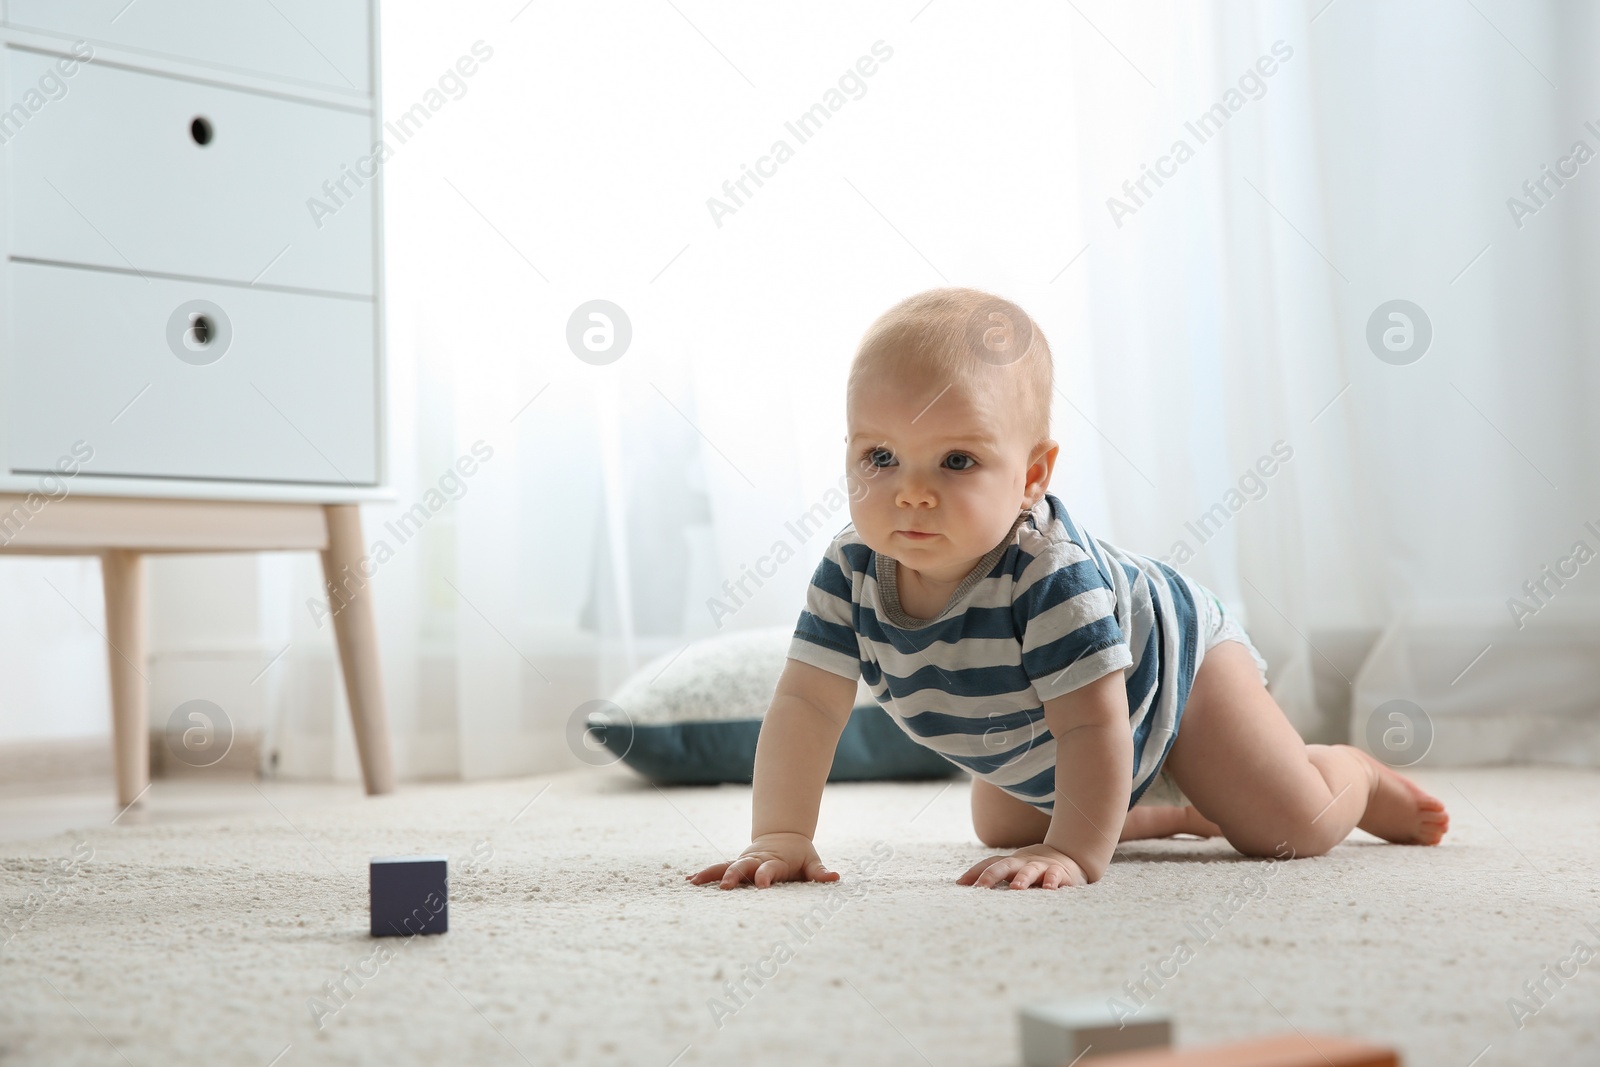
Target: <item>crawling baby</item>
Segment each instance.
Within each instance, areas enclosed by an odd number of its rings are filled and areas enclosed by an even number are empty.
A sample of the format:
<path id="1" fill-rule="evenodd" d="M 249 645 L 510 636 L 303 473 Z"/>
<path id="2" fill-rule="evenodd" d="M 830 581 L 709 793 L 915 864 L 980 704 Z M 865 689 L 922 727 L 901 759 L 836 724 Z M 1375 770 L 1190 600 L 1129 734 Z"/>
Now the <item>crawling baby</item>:
<path id="1" fill-rule="evenodd" d="M 1218 836 L 1249 856 L 1316 857 L 1358 828 L 1395 843 L 1437 844 L 1449 826 L 1443 803 L 1357 747 L 1304 743 L 1266 689 L 1266 664 L 1237 620 L 1207 588 L 1156 559 L 1090 537 L 1048 489 L 1060 446 L 1049 438 L 1053 359 L 1043 332 L 1016 304 L 980 291 L 948 287 L 916 295 L 891 308 L 869 328 L 852 362 L 847 385 L 847 473 L 852 480 L 851 522 L 833 539 L 815 571 L 783 671 L 760 732 L 754 768 L 752 842 L 739 857 L 687 876 L 696 885 L 836 880 L 813 846 L 821 794 L 861 678 L 908 736 L 971 773 L 973 830 L 984 845 L 1009 852 L 984 858 L 959 876 L 960 884 L 1020 889 L 1085 885 L 1101 878 L 1119 840 L 1188 834 Z M 1180 791 L 1187 805 L 1134 805 L 1159 777 Z"/>

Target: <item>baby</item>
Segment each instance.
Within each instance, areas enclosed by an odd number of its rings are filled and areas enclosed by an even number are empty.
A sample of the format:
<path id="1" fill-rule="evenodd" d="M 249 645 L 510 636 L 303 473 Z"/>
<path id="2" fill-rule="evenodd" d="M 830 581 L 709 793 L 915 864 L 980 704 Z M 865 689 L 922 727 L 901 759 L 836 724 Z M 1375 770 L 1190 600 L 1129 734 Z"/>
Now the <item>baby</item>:
<path id="1" fill-rule="evenodd" d="M 1449 825 L 1443 803 L 1394 770 L 1353 746 L 1305 744 L 1265 688 L 1265 661 L 1211 591 L 1157 560 L 1088 536 L 1048 488 L 1060 446 L 1048 437 L 1053 359 L 1042 331 L 1016 304 L 980 291 L 949 287 L 911 297 L 886 312 L 868 330 L 850 368 L 847 390 L 847 471 L 856 482 L 849 524 L 833 539 L 817 569 L 758 742 L 754 768 L 752 842 L 739 857 L 687 877 L 696 885 L 836 880 L 812 846 L 822 790 L 861 678 L 908 736 L 973 774 L 971 805 L 975 834 L 989 848 L 1014 850 L 980 860 L 957 879 L 961 885 L 1053 888 L 1091 883 L 1102 877 L 1119 840 L 1189 834 L 1222 837 L 1249 856 L 1320 856 L 1358 827 L 1394 843 L 1437 844 Z M 1178 787 L 1189 805 L 1134 805 L 1160 775 Z"/>

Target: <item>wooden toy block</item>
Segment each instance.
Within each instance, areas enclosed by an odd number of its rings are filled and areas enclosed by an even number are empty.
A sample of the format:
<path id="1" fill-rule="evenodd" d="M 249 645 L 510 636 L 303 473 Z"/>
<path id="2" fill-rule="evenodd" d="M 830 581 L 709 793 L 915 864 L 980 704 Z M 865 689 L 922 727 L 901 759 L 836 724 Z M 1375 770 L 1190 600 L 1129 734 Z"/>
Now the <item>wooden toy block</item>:
<path id="1" fill-rule="evenodd" d="M 1371 1044 L 1334 1037 L 1294 1033 L 1220 1045 L 1135 1051 L 1099 1057 L 1092 1052 L 1083 1060 L 1082 1067 L 1182 1067 L 1401 1067 L 1401 1059 L 1394 1050 Z M 1055 1067 L 1064 1067 L 1068 1060 L 1063 1060 Z"/>
<path id="2" fill-rule="evenodd" d="M 1125 1019 L 1110 1009 L 1105 998 L 1080 997 L 1051 1003 L 1024 1007 L 1020 1014 L 1022 1054 L 1025 1067 L 1061 1067 L 1087 1052 L 1092 1056 L 1113 1052 L 1144 1049 L 1170 1045 L 1172 1038 L 1171 1017 L 1157 1012 L 1141 1012 L 1137 1017 Z"/>
<path id="3" fill-rule="evenodd" d="M 370 930 L 373 937 L 445 933 L 448 928 L 448 888 L 447 857 L 442 855 L 376 857 L 370 861 Z"/>

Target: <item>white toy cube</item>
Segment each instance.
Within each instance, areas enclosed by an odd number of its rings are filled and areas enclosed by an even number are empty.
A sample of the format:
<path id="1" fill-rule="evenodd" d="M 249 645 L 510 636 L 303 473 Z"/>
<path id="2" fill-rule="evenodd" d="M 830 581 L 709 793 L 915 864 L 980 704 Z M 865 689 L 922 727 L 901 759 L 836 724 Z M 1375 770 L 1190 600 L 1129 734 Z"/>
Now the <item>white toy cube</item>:
<path id="1" fill-rule="evenodd" d="M 1113 1010 L 1104 998 L 1080 997 L 1025 1007 L 1020 1012 L 1021 1043 L 1024 1067 L 1065 1067 L 1087 1052 L 1097 1056 L 1114 1052 L 1169 1046 L 1172 1040 L 1172 1025 L 1169 1015 L 1143 1010 L 1136 1017 L 1123 1019 Z"/>

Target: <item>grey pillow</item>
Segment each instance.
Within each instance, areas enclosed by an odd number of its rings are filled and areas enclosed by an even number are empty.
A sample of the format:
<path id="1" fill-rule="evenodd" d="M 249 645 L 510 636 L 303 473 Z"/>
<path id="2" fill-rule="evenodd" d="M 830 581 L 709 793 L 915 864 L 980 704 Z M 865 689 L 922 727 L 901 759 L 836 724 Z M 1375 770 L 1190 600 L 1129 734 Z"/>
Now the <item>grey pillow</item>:
<path id="1" fill-rule="evenodd" d="M 590 712 L 586 724 L 590 737 L 640 774 L 658 782 L 700 784 L 751 781 L 757 737 L 787 657 L 793 629 L 773 626 L 701 639 L 679 653 L 666 654 L 643 666 L 618 689 L 606 709 Z M 858 681 L 856 702 L 838 745 L 828 780 L 921 779 L 952 777 L 960 769 L 907 736 L 878 704 L 865 684 Z"/>

